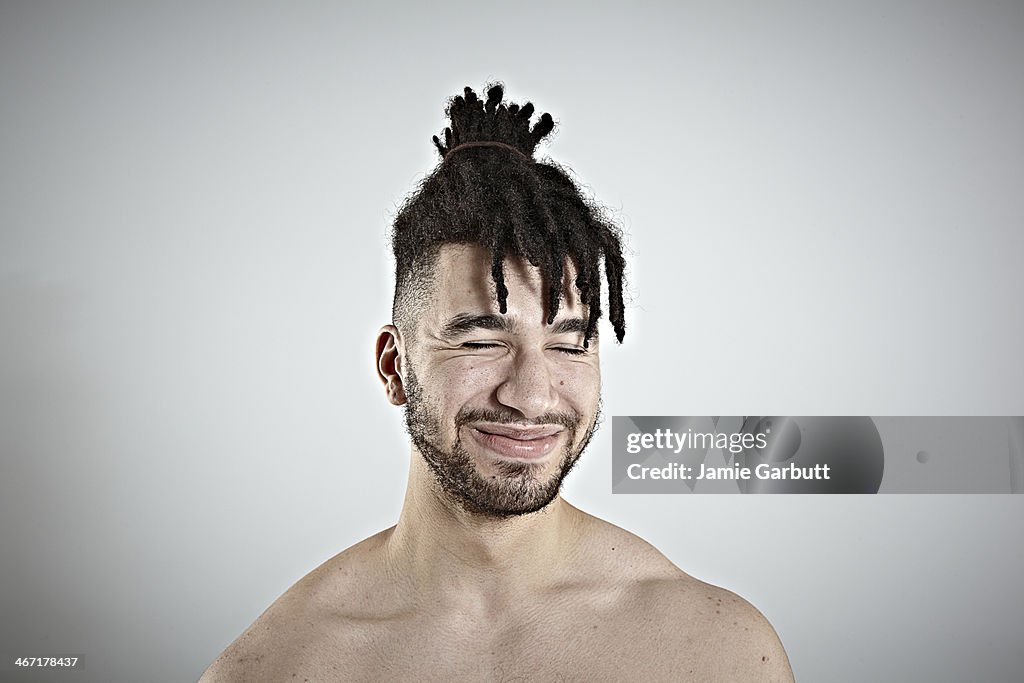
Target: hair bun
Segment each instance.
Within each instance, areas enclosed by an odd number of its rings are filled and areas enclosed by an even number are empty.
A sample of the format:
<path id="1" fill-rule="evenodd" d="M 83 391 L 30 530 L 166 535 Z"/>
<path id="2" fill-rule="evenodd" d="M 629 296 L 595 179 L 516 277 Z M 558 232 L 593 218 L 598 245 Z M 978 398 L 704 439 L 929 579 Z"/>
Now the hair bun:
<path id="1" fill-rule="evenodd" d="M 531 130 L 530 119 L 536 108 L 530 101 L 521 106 L 515 103 L 503 104 L 504 86 L 498 82 L 486 87 L 487 98 L 485 103 L 468 85 L 464 89 L 463 94 L 454 96 L 447 105 L 446 112 L 450 125 L 443 130 L 443 142 L 437 135 L 431 137 L 443 160 L 456 147 L 467 142 L 488 142 L 510 147 L 521 153 L 528 159 L 532 160 L 534 151 L 541 140 L 550 134 L 556 125 L 550 114 L 544 113 Z"/>

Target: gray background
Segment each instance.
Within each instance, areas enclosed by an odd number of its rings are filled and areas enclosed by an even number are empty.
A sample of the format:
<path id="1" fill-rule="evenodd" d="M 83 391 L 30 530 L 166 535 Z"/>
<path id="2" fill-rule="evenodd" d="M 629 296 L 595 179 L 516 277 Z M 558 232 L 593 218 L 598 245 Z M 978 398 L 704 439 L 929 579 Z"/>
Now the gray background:
<path id="1" fill-rule="evenodd" d="M 1024 177 L 1024 10 L 1020 3 L 584 3 L 442 3 L 357 9 L 337 3 L 242 4 L 4 3 L 0 7 L 0 315 L 0 540 L 0 652 L 83 653 L 88 667 L 74 681 L 190 681 L 287 586 L 337 551 L 393 523 L 398 513 L 408 457 L 399 411 L 388 407 L 372 371 L 373 334 L 388 319 L 390 275 L 383 235 L 398 202 L 436 161 L 428 136 L 441 130 L 443 101 L 462 87 L 502 78 L 513 100 L 531 99 L 563 125 L 550 147 L 617 214 L 631 236 L 633 277 L 626 344 L 605 346 L 605 415 L 1024 415 L 1022 181 Z M 1024 671 L 1024 496 L 611 496 L 610 423 L 567 485 L 567 499 L 652 541 L 685 571 L 745 595 L 775 623 L 800 681 L 1018 681 Z"/>

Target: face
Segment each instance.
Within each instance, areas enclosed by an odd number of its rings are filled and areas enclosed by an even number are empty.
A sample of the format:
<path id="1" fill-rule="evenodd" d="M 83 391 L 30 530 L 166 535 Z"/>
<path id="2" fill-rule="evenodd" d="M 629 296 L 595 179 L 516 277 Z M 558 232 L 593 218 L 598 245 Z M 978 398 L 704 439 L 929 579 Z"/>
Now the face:
<path id="1" fill-rule="evenodd" d="M 591 437 L 598 418 L 600 395 L 600 368 L 596 337 L 583 346 L 587 312 L 571 285 L 575 274 L 567 271 L 559 313 L 551 325 L 546 324 L 544 288 L 538 271 L 527 263 L 510 259 L 505 260 L 505 283 L 508 290 L 506 314 L 500 314 L 494 293 L 490 252 L 475 246 L 445 245 L 438 256 L 433 296 L 418 318 L 412 342 L 405 345 L 403 377 L 406 399 L 406 422 L 413 444 L 428 464 L 444 494 L 471 512 L 496 516 L 518 515 L 536 511 L 550 503 Z"/>

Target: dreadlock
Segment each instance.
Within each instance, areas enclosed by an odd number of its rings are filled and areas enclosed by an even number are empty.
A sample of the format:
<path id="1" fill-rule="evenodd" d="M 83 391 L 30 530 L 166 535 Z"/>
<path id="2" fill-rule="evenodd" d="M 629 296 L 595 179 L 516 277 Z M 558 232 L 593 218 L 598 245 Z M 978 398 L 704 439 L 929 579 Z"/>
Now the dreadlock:
<path id="1" fill-rule="evenodd" d="M 539 269 L 546 288 L 547 324 L 553 324 L 561 303 L 564 262 L 568 259 L 576 271 L 574 284 L 589 312 L 584 346 L 595 333 L 601 310 L 601 262 L 609 288 L 609 318 L 620 343 L 625 333 L 623 293 L 624 267 L 620 232 L 596 203 L 584 197 L 565 169 L 549 160 L 535 161 L 532 154 L 540 141 L 550 134 L 556 124 L 547 112 L 530 128 L 534 105 L 503 104 L 503 84 L 488 86 L 486 103 L 469 87 L 449 101 L 446 112 L 450 121 L 441 138 L 432 138 L 442 160 L 400 208 L 393 225 L 391 239 L 396 261 L 395 319 L 404 314 L 422 288 L 411 285 L 431 273 L 433 261 L 441 245 L 451 243 L 471 243 L 491 249 L 492 273 L 500 312 L 505 314 L 508 291 L 504 281 L 504 259 L 510 256 L 524 259 Z M 457 146 L 473 142 L 500 143 L 465 147 L 448 157 Z"/>

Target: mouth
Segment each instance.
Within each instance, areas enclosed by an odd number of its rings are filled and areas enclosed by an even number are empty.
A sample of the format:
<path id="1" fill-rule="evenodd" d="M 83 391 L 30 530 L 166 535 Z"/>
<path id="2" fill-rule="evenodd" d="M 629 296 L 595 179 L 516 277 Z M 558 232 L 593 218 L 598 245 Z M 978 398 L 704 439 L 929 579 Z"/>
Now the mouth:
<path id="1" fill-rule="evenodd" d="M 496 454 L 502 459 L 534 463 L 542 462 L 553 452 L 565 429 L 558 425 L 517 426 L 516 425 L 491 423 L 480 423 L 468 427 L 474 439 L 486 449 Z"/>

